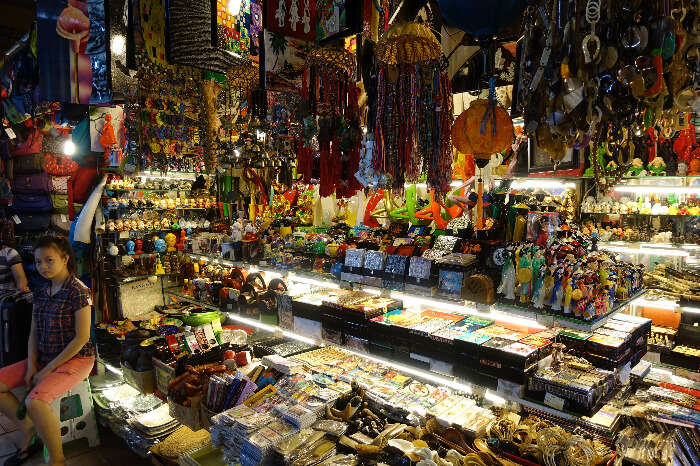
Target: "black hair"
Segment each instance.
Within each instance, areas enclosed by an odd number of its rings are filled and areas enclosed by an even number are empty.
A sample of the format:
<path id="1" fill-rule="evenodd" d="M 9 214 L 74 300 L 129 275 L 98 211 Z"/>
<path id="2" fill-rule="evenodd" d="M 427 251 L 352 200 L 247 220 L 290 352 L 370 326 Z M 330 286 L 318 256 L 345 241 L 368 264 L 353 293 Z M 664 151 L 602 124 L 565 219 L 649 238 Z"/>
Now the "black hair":
<path id="1" fill-rule="evenodd" d="M 68 270 L 71 275 L 76 275 L 77 271 L 76 259 L 73 250 L 67 237 L 56 235 L 46 235 L 39 238 L 35 244 L 33 250 L 35 251 L 42 248 L 54 248 L 69 258 L 67 265 Z"/>

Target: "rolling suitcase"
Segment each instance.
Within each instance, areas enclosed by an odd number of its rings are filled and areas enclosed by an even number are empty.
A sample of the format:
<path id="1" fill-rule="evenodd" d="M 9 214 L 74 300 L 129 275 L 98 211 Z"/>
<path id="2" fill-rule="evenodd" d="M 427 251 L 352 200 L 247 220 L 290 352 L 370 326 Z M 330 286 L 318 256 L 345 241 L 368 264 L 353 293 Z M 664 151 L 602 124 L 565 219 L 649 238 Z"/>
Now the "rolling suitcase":
<path id="1" fill-rule="evenodd" d="M 12 291 L 0 295 L 0 366 L 4 367 L 27 358 L 27 347 L 28 339 L 31 328 L 32 310 L 31 293 L 24 294 Z"/>

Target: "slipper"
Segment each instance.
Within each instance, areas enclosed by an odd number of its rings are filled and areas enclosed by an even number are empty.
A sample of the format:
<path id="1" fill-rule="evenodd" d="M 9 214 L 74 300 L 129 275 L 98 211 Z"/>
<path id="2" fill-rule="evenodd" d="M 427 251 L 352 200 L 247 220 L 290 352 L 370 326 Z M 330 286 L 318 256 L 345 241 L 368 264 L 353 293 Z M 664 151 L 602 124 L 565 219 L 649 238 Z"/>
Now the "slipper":
<path id="1" fill-rule="evenodd" d="M 39 438 L 37 434 L 35 434 L 26 450 L 22 450 L 18 449 L 13 456 L 10 457 L 5 461 L 4 466 L 16 466 L 21 465 L 37 453 L 43 450 L 43 444 Z"/>

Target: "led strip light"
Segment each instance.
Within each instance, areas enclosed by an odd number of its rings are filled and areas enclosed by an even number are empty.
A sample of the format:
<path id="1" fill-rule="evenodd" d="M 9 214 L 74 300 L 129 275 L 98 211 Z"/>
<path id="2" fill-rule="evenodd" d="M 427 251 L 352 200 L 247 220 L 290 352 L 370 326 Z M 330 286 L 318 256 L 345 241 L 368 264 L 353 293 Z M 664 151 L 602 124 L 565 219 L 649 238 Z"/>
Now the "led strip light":
<path id="1" fill-rule="evenodd" d="M 690 186 L 648 186 L 626 185 L 622 185 L 614 187 L 614 191 L 624 193 L 655 194 L 700 194 L 700 187 L 696 186 L 688 187 Z"/>

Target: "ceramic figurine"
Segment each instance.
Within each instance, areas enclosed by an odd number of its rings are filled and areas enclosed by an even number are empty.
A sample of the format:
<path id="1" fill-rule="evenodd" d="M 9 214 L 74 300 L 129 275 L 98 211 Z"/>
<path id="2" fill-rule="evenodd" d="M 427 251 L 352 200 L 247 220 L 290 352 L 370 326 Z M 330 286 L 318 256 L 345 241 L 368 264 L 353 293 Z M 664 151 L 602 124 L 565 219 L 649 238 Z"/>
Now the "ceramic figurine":
<path id="1" fill-rule="evenodd" d="M 516 276 L 514 264 L 514 254 L 506 252 L 506 259 L 502 269 L 501 282 L 497 292 L 504 295 L 505 299 L 511 300 L 515 300 L 515 282 Z"/>
<path id="2" fill-rule="evenodd" d="M 135 245 L 135 254 L 142 254 L 143 252 L 143 241 L 139 239 L 138 239 L 134 241 Z"/>
<path id="3" fill-rule="evenodd" d="M 530 297 L 532 276 L 530 252 L 528 251 L 521 257 L 517 273 L 517 278 L 520 285 L 520 302 L 524 304 L 530 302 Z"/>
<path id="4" fill-rule="evenodd" d="M 165 273 L 165 271 L 161 262 L 160 255 L 157 260 L 155 271 L 155 274 L 158 275 L 164 275 Z"/>
<path id="5" fill-rule="evenodd" d="M 662 157 L 655 157 L 648 165 L 649 175 L 656 176 L 666 176 L 666 164 Z"/>
<path id="6" fill-rule="evenodd" d="M 125 245 L 126 249 L 128 255 L 134 255 L 135 253 L 135 245 L 134 241 L 128 240 Z"/>
<path id="7" fill-rule="evenodd" d="M 542 249 L 538 249 L 535 254 L 532 260 L 532 273 L 534 281 L 533 292 L 533 303 L 534 307 L 539 309 L 543 308 L 545 291 L 544 287 L 545 265 L 545 261 L 544 254 Z"/>
<path id="8" fill-rule="evenodd" d="M 176 242 L 176 236 L 172 233 L 168 233 L 165 237 L 165 241 L 167 249 L 165 250 L 168 252 L 175 252 L 176 250 L 175 246 Z"/>
<path id="9" fill-rule="evenodd" d="M 562 282 L 562 278 L 563 273 L 561 268 L 557 268 L 554 273 L 554 286 L 552 291 L 552 295 L 549 302 L 552 310 L 561 310 L 561 306 L 563 295 Z"/>

